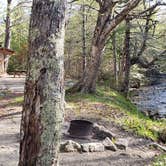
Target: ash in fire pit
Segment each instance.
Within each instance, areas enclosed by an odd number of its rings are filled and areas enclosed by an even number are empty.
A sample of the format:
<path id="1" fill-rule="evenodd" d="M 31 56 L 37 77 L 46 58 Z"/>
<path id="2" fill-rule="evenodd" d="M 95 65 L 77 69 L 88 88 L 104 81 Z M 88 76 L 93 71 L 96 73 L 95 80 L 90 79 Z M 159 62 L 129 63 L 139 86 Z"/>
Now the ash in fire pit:
<path id="1" fill-rule="evenodd" d="M 69 135 L 70 137 L 82 139 L 90 139 L 92 137 L 93 123 L 89 121 L 85 120 L 72 120 L 70 124 L 69 131 L 68 129 Z"/>

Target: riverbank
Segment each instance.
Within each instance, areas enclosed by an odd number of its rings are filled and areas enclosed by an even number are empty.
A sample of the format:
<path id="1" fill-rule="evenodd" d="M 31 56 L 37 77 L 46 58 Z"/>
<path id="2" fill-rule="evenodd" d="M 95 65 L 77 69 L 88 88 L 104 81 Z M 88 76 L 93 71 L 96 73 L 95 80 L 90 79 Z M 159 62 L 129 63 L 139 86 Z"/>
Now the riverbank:
<path id="1" fill-rule="evenodd" d="M 146 115 L 150 117 L 155 119 L 166 118 L 166 78 L 164 74 L 163 77 L 158 80 L 157 84 L 156 84 L 149 86 L 140 87 L 139 89 L 136 89 L 133 91 L 135 95 L 132 96 L 132 99 L 133 101 L 136 105 L 138 109 Z"/>

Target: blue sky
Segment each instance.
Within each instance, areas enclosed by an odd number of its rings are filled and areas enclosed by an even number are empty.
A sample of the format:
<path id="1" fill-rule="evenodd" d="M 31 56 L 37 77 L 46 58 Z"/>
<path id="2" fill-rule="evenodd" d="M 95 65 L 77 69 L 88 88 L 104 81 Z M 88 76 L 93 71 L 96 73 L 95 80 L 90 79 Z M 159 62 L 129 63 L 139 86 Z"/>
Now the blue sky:
<path id="1" fill-rule="evenodd" d="M 8 0 L 0 0 L 0 11 L 3 11 L 6 7 L 6 1 Z M 12 5 L 15 6 L 19 0 L 12 0 Z M 161 1 L 166 3 L 166 0 L 161 0 Z M 153 1 L 155 2 L 156 0 Z"/>
<path id="2" fill-rule="evenodd" d="M 6 8 L 6 4 L 7 0 L 0 0 L 0 17 L 1 15 Z M 18 2 L 19 1 L 21 0 L 12 0 L 12 6 L 15 6 Z M 164 12 L 165 12 L 164 9 L 166 10 L 166 7 L 161 7 Z M 166 3 L 166 0 L 161 0 L 161 1 Z M 152 0 L 155 2 L 156 0 Z M 160 1 L 158 0 L 156 1 Z"/>

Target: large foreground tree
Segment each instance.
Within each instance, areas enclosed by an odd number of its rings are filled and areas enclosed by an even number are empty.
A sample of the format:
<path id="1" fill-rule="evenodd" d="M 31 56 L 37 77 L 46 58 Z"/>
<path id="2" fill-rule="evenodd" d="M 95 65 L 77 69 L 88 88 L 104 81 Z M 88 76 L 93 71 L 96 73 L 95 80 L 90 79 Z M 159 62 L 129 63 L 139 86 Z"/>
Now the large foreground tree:
<path id="1" fill-rule="evenodd" d="M 61 124 L 63 120 L 64 91 L 63 82 L 63 65 L 64 43 L 64 32 L 65 4 L 66 4 L 65 0 L 33 0 L 32 12 L 31 17 L 30 24 L 29 47 L 28 66 L 27 77 L 25 87 L 25 92 L 23 110 L 21 126 L 21 136 L 20 149 L 19 166 L 53 166 L 58 165 L 58 156 L 60 133 Z"/>
<path id="2" fill-rule="evenodd" d="M 110 33 L 125 19 L 129 12 L 135 8 L 139 3 L 142 0 L 131 0 L 127 2 L 123 2 L 123 6 L 121 10 L 113 17 L 114 9 L 117 4 L 121 2 L 122 1 L 116 0 L 97 0 L 95 1 L 99 4 L 99 8 L 97 21 L 92 40 L 90 58 L 89 64 L 88 62 L 86 69 L 83 74 L 82 77 L 79 82 L 72 87 L 69 91 L 70 92 L 77 92 L 79 91 L 85 93 L 92 93 L 96 91 L 96 83 L 101 63 L 103 51 L 107 40 L 110 36 Z"/>

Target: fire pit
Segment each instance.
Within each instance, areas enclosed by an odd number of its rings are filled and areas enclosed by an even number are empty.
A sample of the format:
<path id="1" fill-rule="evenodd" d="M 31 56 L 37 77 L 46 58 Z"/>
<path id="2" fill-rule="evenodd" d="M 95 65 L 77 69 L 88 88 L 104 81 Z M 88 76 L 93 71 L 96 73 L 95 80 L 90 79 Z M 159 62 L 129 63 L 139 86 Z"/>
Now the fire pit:
<path id="1" fill-rule="evenodd" d="M 69 131 L 68 129 L 69 135 L 70 137 L 84 139 L 90 139 L 92 137 L 92 133 L 93 123 L 89 121 L 85 120 L 72 120 L 70 124 Z"/>

